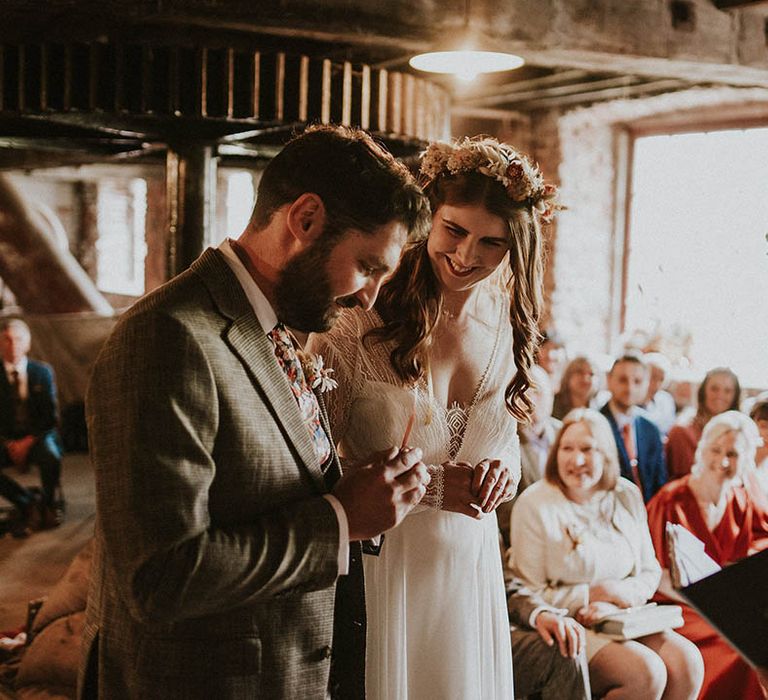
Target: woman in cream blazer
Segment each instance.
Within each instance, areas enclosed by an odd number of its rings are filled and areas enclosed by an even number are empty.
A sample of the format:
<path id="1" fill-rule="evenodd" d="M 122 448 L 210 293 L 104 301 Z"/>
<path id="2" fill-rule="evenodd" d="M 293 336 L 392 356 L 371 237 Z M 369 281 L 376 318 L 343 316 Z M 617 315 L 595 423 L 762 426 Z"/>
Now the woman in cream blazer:
<path id="1" fill-rule="evenodd" d="M 656 591 L 661 574 L 649 534 L 642 496 L 635 485 L 619 476 L 617 450 L 609 423 L 598 411 L 577 408 L 568 414 L 547 459 L 544 479 L 531 486 L 519 498 L 512 512 L 509 564 L 516 575 L 553 606 L 566 610 L 588 628 L 610 612 L 646 603 Z M 619 643 L 587 629 L 587 651 L 592 692 L 599 696 L 668 699 L 696 698 L 703 676 L 703 660 L 694 645 L 670 630 Z"/>

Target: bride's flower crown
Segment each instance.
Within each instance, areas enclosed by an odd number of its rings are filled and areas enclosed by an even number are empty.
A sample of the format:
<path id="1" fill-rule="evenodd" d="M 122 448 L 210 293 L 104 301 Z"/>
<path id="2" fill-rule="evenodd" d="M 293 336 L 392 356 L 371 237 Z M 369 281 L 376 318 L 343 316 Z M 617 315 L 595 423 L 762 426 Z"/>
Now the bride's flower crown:
<path id="1" fill-rule="evenodd" d="M 454 175 L 467 172 L 477 172 L 501 182 L 510 199 L 516 202 L 530 205 L 539 215 L 543 222 L 548 223 L 552 220 L 555 211 L 565 208 L 557 201 L 558 191 L 554 185 L 546 183 L 539 168 L 524 155 L 512 147 L 491 137 L 466 137 L 460 141 L 431 143 L 421 154 L 420 172 L 428 184 L 441 176 Z"/>

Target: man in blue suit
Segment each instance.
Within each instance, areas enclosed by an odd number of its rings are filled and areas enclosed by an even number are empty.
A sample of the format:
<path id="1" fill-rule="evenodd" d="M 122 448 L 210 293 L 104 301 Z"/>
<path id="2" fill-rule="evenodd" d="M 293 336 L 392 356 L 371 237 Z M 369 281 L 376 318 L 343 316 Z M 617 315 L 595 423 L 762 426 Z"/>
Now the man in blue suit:
<path id="1" fill-rule="evenodd" d="M 608 388 L 613 396 L 601 409 L 611 425 L 618 450 L 621 474 L 638 485 L 646 502 L 665 484 L 668 479 L 660 431 L 656 425 L 646 417 L 638 406 L 645 398 L 649 377 L 648 368 L 639 356 L 627 354 L 618 358 L 614 363 L 608 376 Z"/>
<path id="2" fill-rule="evenodd" d="M 4 371 L 0 372 L 0 494 L 15 506 L 17 512 L 10 528 L 13 534 L 22 535 L 31 529 L 55 527 L 61 524 L 63 516 L 63 501 L 60 495 L 60 480 L 62 451 L 57 426 L 57 402 L 54 374 L 49 365 L 27 359 L 31 341 L 29 326 L 19 319 L 9 319 L 0 324 L 0 351 L 2 355 Z M 41 496 L 39 500 L 31 490 L 23 487 L 1 471 L 5 467 L 12 465 L 24 468 L 31 464 L 38 465 L 41 478 Z"/>

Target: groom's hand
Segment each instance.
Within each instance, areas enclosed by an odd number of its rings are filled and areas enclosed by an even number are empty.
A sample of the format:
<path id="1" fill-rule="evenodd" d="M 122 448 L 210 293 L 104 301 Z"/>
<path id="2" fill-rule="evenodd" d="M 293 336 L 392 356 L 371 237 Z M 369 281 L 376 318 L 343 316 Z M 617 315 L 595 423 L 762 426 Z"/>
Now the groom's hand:
<path id="1" fill-rule="evenodd" d="M 388 451 L 374 456 L 369 463 L 346 474 L 336 483 L 333 493 L 343 506 L 348 520 L 350 541 L 363 540 L 376 536 L 398 524 L 423 497 L 430 479 L 426 466 L 421 462 L 422 452 L 418 447 L 401 449 L 394 447 Z"/>
<path id="2" fill-rule="evenodd" d="M 476 495 L 472 489 L 474 470 L 471 464 L 464 462 L 449 462 L 442 463 L 443 470 L 444 490 L 442 505 L 442 510 L 460 513 L 475 519 L 482 519 L 483 515 Z"/>

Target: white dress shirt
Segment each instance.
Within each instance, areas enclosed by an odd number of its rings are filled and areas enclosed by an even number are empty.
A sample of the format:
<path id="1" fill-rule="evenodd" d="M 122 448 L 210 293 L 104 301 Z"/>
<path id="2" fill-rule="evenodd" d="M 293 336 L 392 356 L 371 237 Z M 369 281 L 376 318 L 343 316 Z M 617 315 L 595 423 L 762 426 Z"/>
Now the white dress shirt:
<path id="1" fill-rule="evenodd" d="M 24 357 L 15 365 L 7 362 L 3 362 L 8 382 L 11 386 L 13 383 L 13 371 L 17 372 L 18 376 L 18 383 L 19 395 L 21 399 L 26 399 L 29 393 L 27 369 L 28 365 L 28 361 L 26 357 Z"/>
<path id="2" fill-rule="evenodd" d="M 629 433 L 634 447 L 634 455 L 638 456 L 638 448 L 635 424 L 635 418 L 641 410 L 636 407 L 631 407 L 628 413 L 617 412 L 609 402 L 609 408 L 618 428 L 619 434 L 623 436 L 624 426 L 629 425 L 630 429 Z"/>

